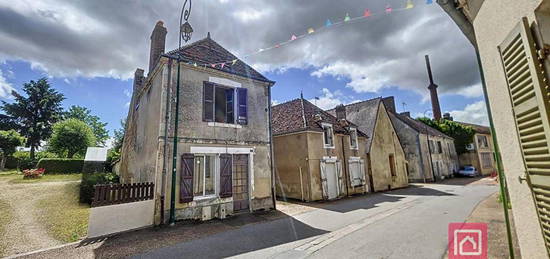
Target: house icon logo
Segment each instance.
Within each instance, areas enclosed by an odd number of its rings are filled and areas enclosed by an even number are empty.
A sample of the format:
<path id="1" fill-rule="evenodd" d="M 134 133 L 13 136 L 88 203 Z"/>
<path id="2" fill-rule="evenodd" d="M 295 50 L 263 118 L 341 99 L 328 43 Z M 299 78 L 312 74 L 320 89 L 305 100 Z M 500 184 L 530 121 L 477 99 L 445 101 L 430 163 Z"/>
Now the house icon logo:
<path id="1" fill-rule="evenodd" d="M 483 259 L 487 258 L 487 224 L 483 223 L 449 223 L 448 233 L 449 243 L 448 242 L 449 251 L 448 255 L 449 259 Z"/>

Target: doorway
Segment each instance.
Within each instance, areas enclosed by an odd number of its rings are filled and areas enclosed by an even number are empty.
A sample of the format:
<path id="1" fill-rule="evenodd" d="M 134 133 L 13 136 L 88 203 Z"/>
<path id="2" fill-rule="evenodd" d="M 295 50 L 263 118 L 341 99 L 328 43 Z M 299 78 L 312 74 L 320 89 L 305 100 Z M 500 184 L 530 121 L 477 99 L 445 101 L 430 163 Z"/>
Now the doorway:
<path id="1" fill-rule="evenodd" d="M 249 192 L 248 194 L 249 187 L 248 174 L 249 162 L 248 155 L 244 154 L 234 154 L 233 157 L 233 212 L 243 212 L 249 210 Z"/>
<path id="2" fill-rule="evenodd" d="M 338 188 L 339 190 L 338 185 L 339 181 L 337 173 L 337 163 L 335 162 L 324 162 L 324 174 L 326 179 L 327 191 L 327 197 L 329 200 L 338 198 L 338 192 L 339 194 Z"/>

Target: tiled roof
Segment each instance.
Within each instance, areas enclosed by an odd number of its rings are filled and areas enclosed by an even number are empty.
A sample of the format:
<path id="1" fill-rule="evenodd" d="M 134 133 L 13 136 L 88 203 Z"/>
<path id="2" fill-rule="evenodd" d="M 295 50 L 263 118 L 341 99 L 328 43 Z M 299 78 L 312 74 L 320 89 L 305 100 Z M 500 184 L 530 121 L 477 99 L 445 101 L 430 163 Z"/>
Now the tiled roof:
<path id="1" fill-rule="evenodd" d="M 473 128 L 473 129 L 476 133 L 485 134 L 491 134 L 491 131 L 489 127 L 476 124 L 467 123 L 463 122 L 460 122 L 456 121 L 456 122 L 466 126 L 469 126 Z"/>
<path id="2" fill-rule="evenodd" d="M 368 136 L 369 136 L 373 136 L 376 123 L 379 106 L 382 98 L 376 98 L 347 105 L 346 106 L 346 116 L 348 120 L 356 124 L 360 130 Z M 367 140 L 367 153 L 370 152 L 370 148 L 372 141 L 372 137 Z M 335 116 L 335 109 L 327 111 Z"/>
<path id="3" fill-rule="evenodd" d="M 216 67 L 212 67 L 208 66 L 208 68 L 213 69 L 261 81 L 272 83 L 275 82 L 269 80 L 250 66 L 242 61 L 235 56 L 209 37 L 205 38 L 164 54 L 164 56 L 176 59 L 178 58 L 185 62 L 195 62 L 199 64 L 218 64 Z M 223 68 L 218 63 L 226 62 Z M 233 65 L 231 61 L 237 59 L 238 61 Z"/>
<path id="4" fill-rule="evenodd" d="M 432 128 L 421 122 L 408 116 L 389 112 L 390 118 L 394 121 L 398 119 L 399 120 L 405 123 L 412 128 L 418 132 L 422 134 L 427 134 L 431 136 L 436 136 L 453 139 L 452 138 L 436 129 Z"/>
<path id="5" fill-rule="evenodd" d="M 322 131 L 321 123 L 328 123 L 333 125 L 333 129 L 335 133 L 346 134 L 346 135 L 350 133 L 338 122 L 337 118 L 306 100 L 300 98 L 288 102 L 276 105 L 272 107 L 272 129 L 274 135 L 279 135 L 308 130 L 317 131 Z M 359 130 L 357 135 L 366 137 L 368 136 Z M 318 122 L 315 118 L 318 113 L 322 119 Z M 350 126 L 357 126 L 350 122 Z"/>

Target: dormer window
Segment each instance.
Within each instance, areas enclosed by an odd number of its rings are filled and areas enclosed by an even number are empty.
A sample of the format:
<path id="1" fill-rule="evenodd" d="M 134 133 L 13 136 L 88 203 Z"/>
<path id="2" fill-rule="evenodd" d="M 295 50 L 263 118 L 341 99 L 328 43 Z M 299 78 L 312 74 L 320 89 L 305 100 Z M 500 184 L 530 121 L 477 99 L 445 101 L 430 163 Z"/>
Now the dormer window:
<path id="1" fill-rule="evenodd" d="M 323 123 L 322 126 L 323 129 L 324 145 L 325 148 L 334 148 L 334 138 L 333 127 L 331 124 Z"/>
<path id="2" fill-rule="evenodd" d="M 357 150 L 358 148 L 358 138 L 357 129 L 355 128 L 350 128 L 350 148 L 353 150 Z"/>

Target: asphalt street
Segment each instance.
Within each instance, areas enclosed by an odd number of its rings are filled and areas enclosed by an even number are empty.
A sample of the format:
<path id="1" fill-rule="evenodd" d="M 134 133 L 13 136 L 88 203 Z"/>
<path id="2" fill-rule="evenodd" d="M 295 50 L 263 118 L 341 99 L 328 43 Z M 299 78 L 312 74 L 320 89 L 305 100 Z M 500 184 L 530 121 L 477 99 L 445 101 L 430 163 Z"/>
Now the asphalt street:
<path id="1" fill-rule="evenodd" d="M 329 206 L 323 206 L 292 217 L 287 217 L 267 222 L 246 225 L 240 228 L 198 239 L 154 250 L 135 256 L 135 258 L 222 258 L 226 257 L 249 258 L 434 258 L 442 258 L 447 250 L 447 227 L 450 222 L 464 222 L 478 203 L 497 191 L 497 186 L 480 183 L 463 185 L 456 181 L 451 181 L 444 184 L 425 184 L 383 193 L 378 193 L 331 202 Z"/>

